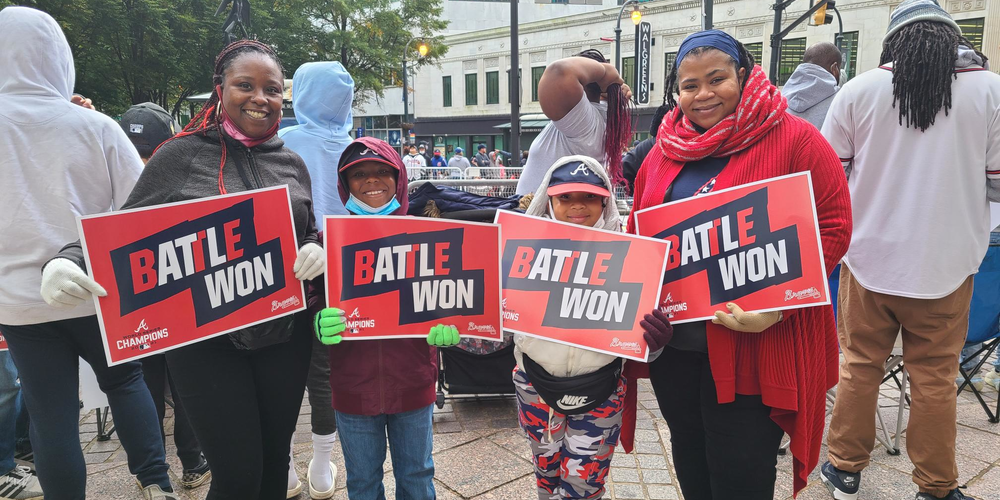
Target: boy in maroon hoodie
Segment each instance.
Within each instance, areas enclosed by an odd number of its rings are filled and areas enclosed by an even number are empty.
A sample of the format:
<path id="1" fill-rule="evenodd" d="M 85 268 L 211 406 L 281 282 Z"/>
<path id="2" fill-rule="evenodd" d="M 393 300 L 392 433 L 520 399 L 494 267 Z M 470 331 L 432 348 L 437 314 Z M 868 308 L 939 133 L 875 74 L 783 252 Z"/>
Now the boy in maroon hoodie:
<path id="1" fill-rule="evenodd" d="M 322 343 L 330 346 L 332 399 L 345 460 L 348 495 L 351 499 L 384 500 L 383 469 L 388 438 L 398 496 L 418 500 L 433 500 L 432 418 L 437 372 L 436 348 L 454 345 L 460 341 L 456 327 L 439 325 L 431 329 L 427 339 L 399 339 L 341 342 L 346 320 L 346 312 L 335 307 L 324 308 L 325 298 L 321 287 L 314 287 L 309 301 L 311 310 L 315 312 L 315 332 Z M 339 191 L 346 208 L 354 215 L 405 215 L 408 203 L 405 167 L 393 148 L 383 141 L 363 136 L 347 146 L 338 165 L 340 176 Z"/>

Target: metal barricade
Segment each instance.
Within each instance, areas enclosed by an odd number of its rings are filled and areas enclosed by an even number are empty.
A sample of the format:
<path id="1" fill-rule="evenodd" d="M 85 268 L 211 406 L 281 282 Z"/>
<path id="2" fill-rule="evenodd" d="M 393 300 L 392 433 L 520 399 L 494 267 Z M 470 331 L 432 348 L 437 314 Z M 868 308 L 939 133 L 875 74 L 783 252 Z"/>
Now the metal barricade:
<path id="1" fill-rule="evenodd" d="M 407 175 L 410 182 L 422 180 L 456 179 L 460 179 L 464 178 L 464 173 L 461 169 L 454 167 L 416 167 L 407 169 Z"/>
<path id="2" fill-rule="evenodd" d="M 453 179 L 423 179 L 413 180 L 408 183 L 408 189 L 411 194 L 421 186 L 429 182 L 437 186 L 448 187 L 483 196 L 506 198 L 515 195 L 518 179 L 497 179 L 473 178 Z M 633 199 L 626 186 L 616 186 L 614 190 L 617 201 L 617 207 L 624 226 L 633 204 Z"/>
<path id="3" fill-rule="evenodd" d="M 435 186 L 448 187 L 483 196 L 507 198 L 515 193 L 518 180 L 514 179 L 442 179 L 440 180 L 416 180 L 408 182 L 408 189 L 410 194 L 423 185 L 429 182 L 433 183 Z"/>
<path id="4" fill-rule="evenodd" d="M 500 179 L 519 179 L 523 171 L 523 167 L 514 168 L 512 167 L 475 167 L 467 170 L 465 178 Z"/>

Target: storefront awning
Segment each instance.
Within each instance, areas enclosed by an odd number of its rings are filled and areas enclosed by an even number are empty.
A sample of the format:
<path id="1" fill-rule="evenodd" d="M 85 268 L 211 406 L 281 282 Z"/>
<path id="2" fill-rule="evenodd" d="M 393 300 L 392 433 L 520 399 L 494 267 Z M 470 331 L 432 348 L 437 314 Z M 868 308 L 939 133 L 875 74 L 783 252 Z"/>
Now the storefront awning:
<path id="1" fill-rule="evenodd" d="M 549 124 L 551 120 L 543 114 L 532 114 L 522 116 L 520 121 L 521 125 L 521 132 L 540 132 L 545 126 Z M 511 128 L 512 122 L 497 125 L 493 128 L 504 129 L 506 130 Z"/>

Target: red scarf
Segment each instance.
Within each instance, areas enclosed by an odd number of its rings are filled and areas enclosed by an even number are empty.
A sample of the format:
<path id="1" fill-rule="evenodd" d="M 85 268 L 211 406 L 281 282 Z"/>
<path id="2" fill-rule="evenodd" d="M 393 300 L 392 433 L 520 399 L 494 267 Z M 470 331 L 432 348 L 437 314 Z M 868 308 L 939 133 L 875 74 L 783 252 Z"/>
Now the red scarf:
<path id="1" fill-rule="evenodd" d="M 707 157 L 725 157 L 748 148 L 784 119 L 788 103 L 776 87 L 769 82 L 759 64 L 753 68 L 742 92 L 741 100 L 735 112 L 726 117 L 704 133 L 699 132 L 689 118 L 682 113 L 678 105 L 664 117 L 657 134 L 657 141 L 664 155 L 673 160 L 683 162 L 697 161 Z"/>

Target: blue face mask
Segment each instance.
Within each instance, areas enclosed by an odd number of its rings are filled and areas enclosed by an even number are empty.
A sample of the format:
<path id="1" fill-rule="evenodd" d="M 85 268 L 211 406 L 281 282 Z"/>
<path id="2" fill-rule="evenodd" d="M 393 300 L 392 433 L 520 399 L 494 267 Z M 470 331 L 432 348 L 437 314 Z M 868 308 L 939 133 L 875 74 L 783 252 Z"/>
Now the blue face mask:
<path id="1" fill-rule="evenodd" d="M 386 215 L 390 214 L 396 210 L 401 206 L 395 196 L 387 203 L 381 207 L 372 207 L 366 204 L 351 194 L 348 201 L 345 204 L 345 208 L 352 213 L 358 215 Z"/>

